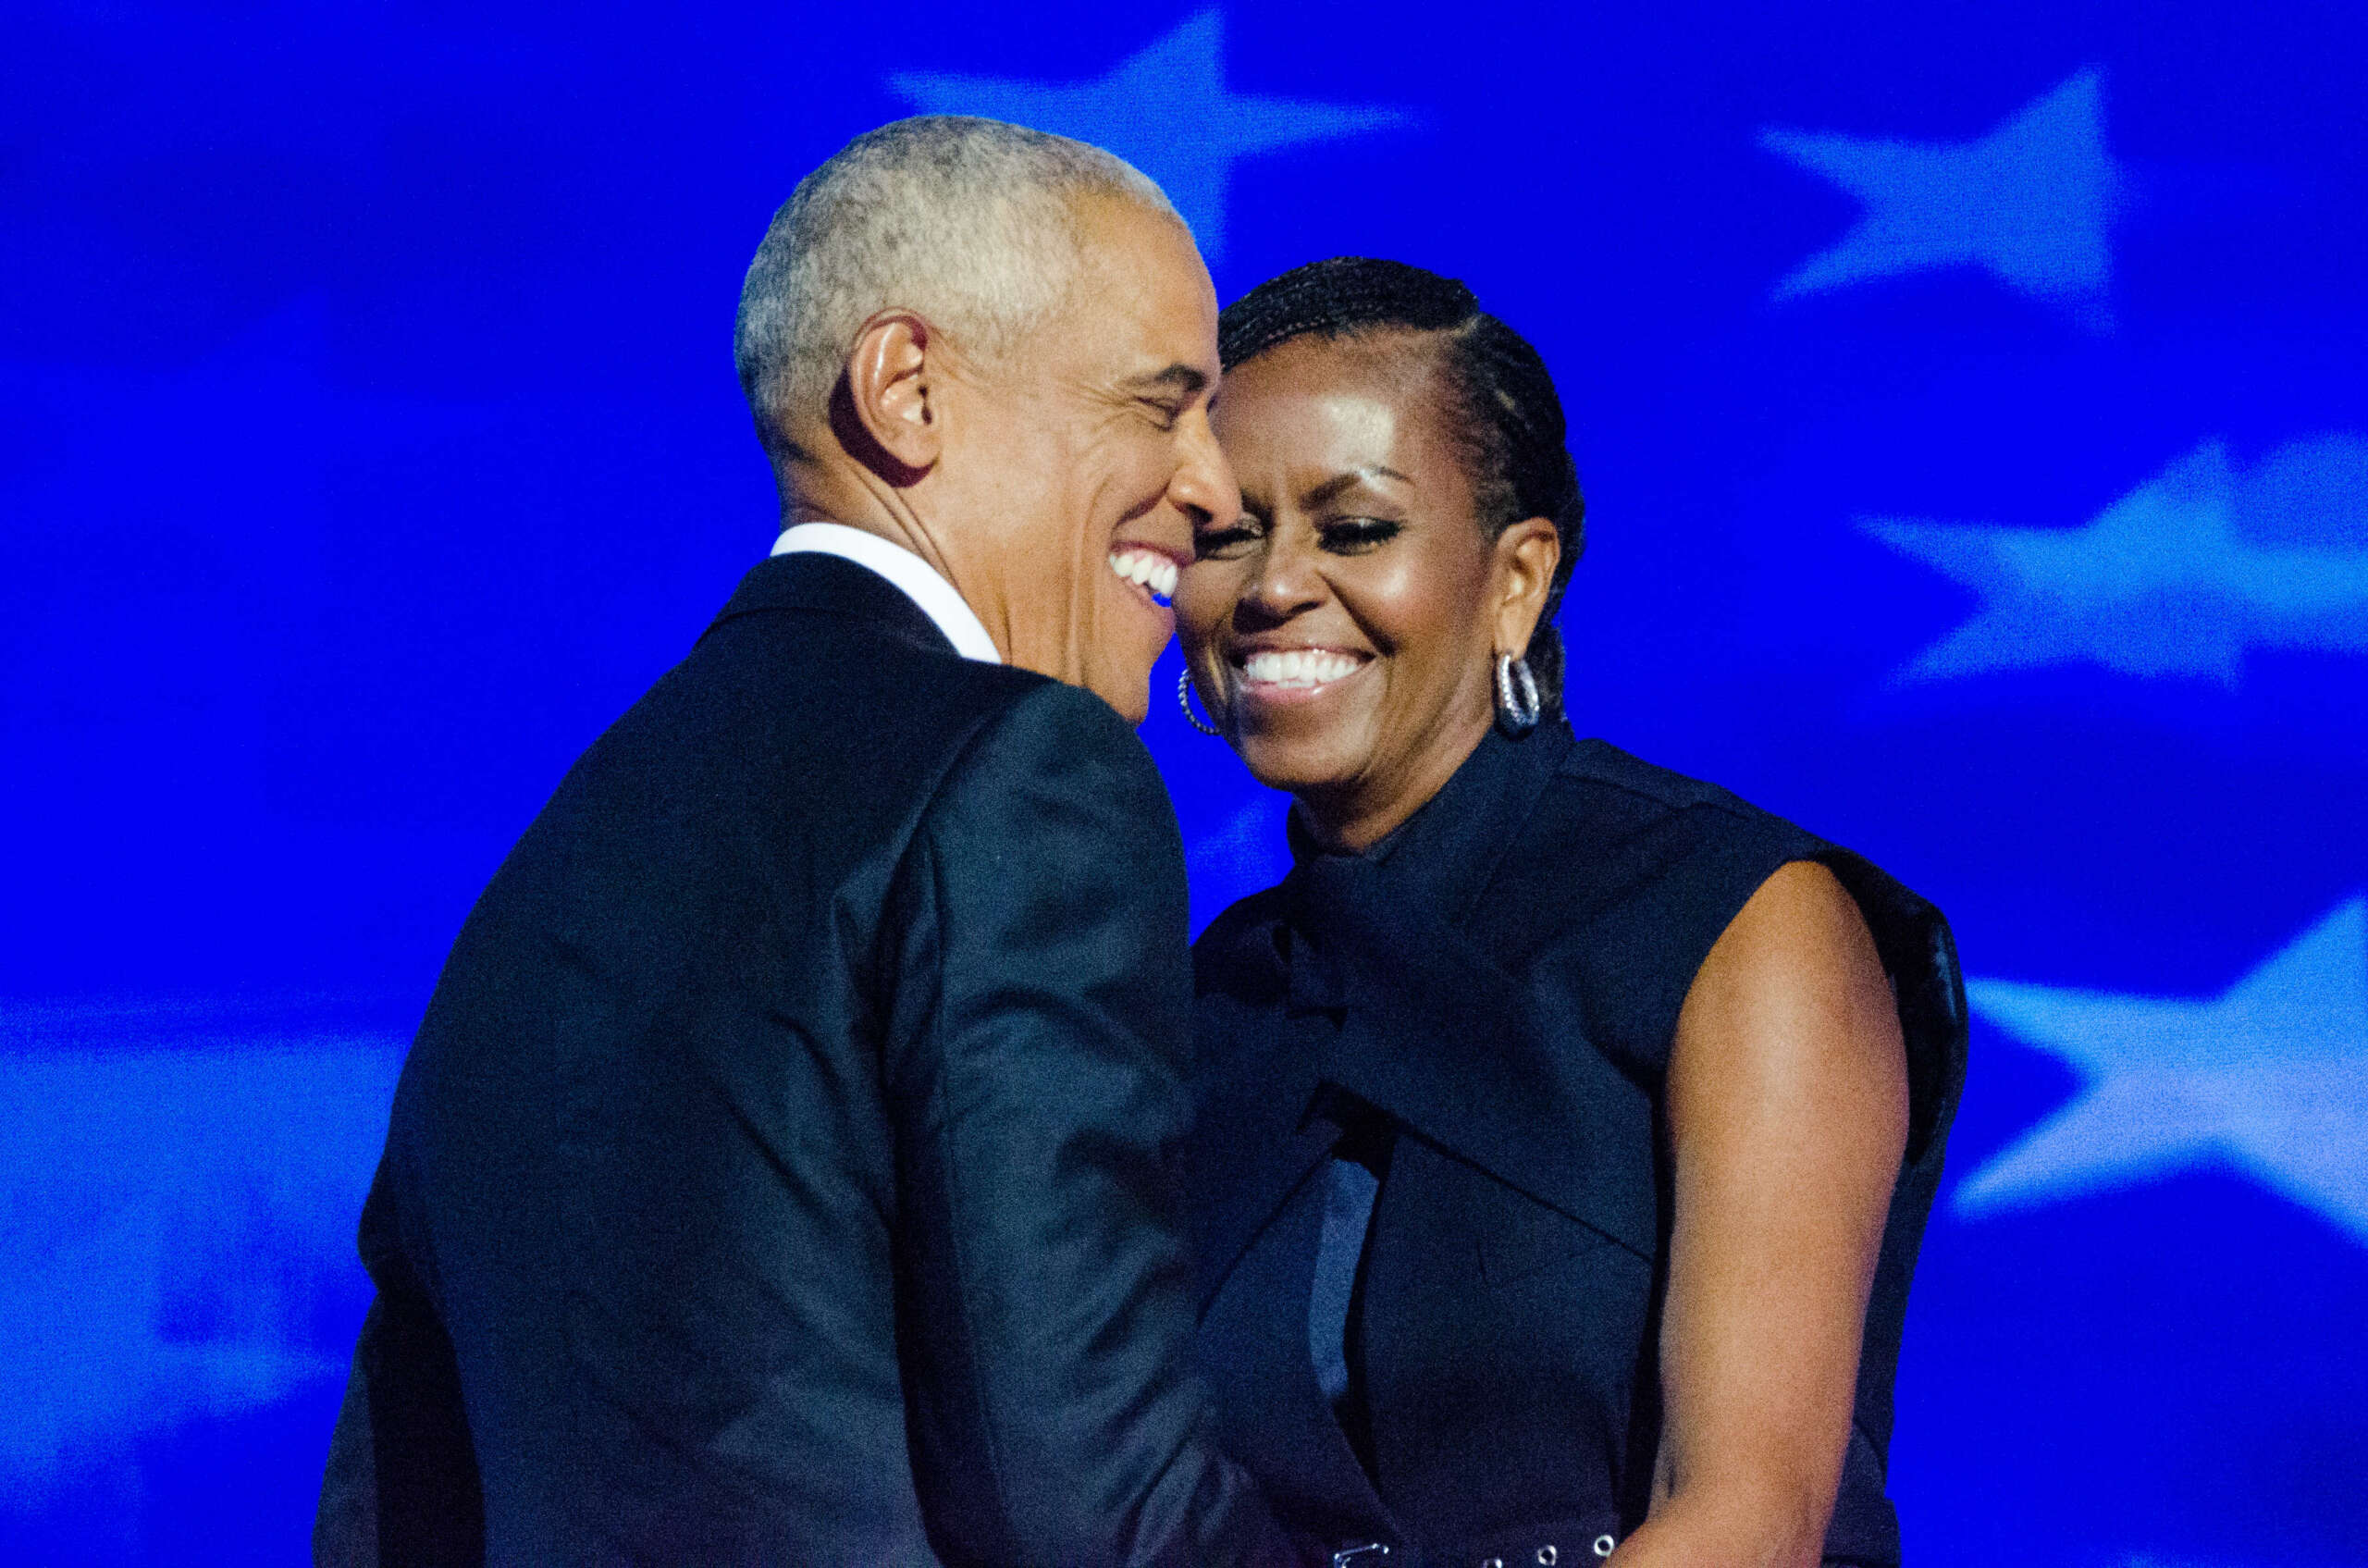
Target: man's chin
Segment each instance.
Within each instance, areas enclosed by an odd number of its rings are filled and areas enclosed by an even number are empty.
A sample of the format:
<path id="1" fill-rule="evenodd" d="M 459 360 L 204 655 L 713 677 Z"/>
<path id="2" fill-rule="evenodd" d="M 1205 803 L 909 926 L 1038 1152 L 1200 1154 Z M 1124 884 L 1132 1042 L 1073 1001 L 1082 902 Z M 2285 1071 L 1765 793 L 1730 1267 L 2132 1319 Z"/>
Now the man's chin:
<path id="1" fill-rule="evenodd" d="M 1141 673 L 1131 678 L 1112 673 L 1099 673 L 1088 682 L 1088 688 L 1102 698 L 1130 724 L 1141 725 L 1149 712 L 1149 672 L 1147 667 Z"/>
<path id="2" fill-rule="evenodd" d="M 1154 646 L 1141 638 L 1126 639 L 1139 644 L 1121 651 L 1109 644 L 1122 639 L 1114 638 L 1101 645 L 1100 657 L 1088 660 L 1083 685 L 1102 698 L 1130 724 L 1141 724 L 1151 707 L 1150 681 L 1157 659 L 1167 644 L 1164 639 Z"/>

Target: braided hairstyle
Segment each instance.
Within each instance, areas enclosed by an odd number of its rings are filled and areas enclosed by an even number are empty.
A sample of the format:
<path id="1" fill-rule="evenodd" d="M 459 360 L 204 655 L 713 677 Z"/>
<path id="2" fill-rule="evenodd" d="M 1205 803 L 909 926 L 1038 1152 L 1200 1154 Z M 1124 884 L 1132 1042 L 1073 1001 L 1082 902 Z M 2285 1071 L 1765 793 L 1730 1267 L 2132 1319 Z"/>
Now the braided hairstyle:
<path id="1" fill-rule="evenodd" d="M 1457 280 L 1395 261 L 1343 256 L 1308 264 L 1264 282 L 1221 312 L 1219 354 L 1227 372 L 1288 341 L 1306 335 L 1327 340 L 1398 330 L 1434 339 L 1450 400 L 1450 413 L 1485 535 L 1492 541 L 1518 521 L 1539 516 L 1553 522 L 1560 542 L 1560 558 L 1525 656 L 1548 715 L 1561 712 L 1563 648 L 1554 620 L 1572 567 L 1583 550 L 1585 502 L 1566 441 L 1566 421 L 1550 375 L 1536 350 L 1500 320 L 1482 311 L 1471 289 Z"/>

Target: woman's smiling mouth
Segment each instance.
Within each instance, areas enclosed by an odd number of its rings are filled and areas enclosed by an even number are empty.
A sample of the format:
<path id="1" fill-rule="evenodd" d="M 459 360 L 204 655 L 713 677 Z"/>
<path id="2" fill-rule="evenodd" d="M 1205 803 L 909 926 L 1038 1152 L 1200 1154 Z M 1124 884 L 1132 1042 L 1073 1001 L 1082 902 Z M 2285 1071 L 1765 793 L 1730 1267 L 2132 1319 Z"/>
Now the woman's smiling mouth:
<path id="1" fill-rule="evenodd" d="M 1372 655 L 1335 648 L 1310 646 L 1287 648 L 1261 648 L 1249 650 L 1233 661 L 1239 694 L 1257 701 L 1313 697 L 1362 671 L 1371 661 Z"/>

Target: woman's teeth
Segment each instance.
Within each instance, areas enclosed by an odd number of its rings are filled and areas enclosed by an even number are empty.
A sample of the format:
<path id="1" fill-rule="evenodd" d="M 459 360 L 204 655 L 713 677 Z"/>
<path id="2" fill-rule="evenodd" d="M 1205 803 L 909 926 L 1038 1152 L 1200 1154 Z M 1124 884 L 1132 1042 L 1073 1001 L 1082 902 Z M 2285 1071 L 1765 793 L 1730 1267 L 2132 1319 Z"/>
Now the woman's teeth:
<path id="1" fill-rule="evenodd" d="M 1243 666 L 1244 680 L 1250 684 L 1288 687 L 1314 687 L 1352 674 L 1363 662 L 1352 656 L 1330 650 L 1312 648 L 1257 652 L 1249 655 Z"/>
<path id="2" fill-rule="evenodd" d="M 1116 575 L 1142 588 L 1159 604 L 1166 607 L 1172 599 L 1178 581 L 1178 568 L 1173 561 L 1157 551 L 1136 548 L 1114 549 L 1108 556 L 1109 565 Z"/>

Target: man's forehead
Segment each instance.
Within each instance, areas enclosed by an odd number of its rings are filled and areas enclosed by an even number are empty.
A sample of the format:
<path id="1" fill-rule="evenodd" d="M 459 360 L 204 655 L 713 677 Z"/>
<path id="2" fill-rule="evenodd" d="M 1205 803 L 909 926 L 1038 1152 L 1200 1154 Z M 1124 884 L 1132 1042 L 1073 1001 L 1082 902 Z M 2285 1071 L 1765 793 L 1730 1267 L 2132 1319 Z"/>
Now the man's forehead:
<path id="1" fill-rule="evenodd" d="M 1068 313 L 1056 329 L 1067 343 L 1060 354 L 1079 371 L 1131 395 L 1196 397 L 1214 389 L 1220 375 L 1214 320 L 1202 320 L 1141 293 L 1113 297 L 1105 295 Z"/>
<path id="2" fill-rule="evenodd" d="M 1093 223 L 1085 228 L 1079 269 L 1064 304 L 1034 335 L 1032 352 L 1022 357 L 1036 372 L 1107 397 L 1189 400 L 1205 394 L 1217 378 L 1214 292 L 1189 237 L 1175 221 L 1131 204 L 1100 203 Z"/>
<path id="3" fill-rule="evenodd" d="M 1189 333 L 1196 349 L 1202 336 L 1213 335 L 1216 308 L 1214 285 L 1188 230 L 1176 218 L 1135 204 L 1103 201 L 1086 223 L 1085 265 L 1079 282 L 1099 302 L 1135 322 L 1147 335 Z"/>

